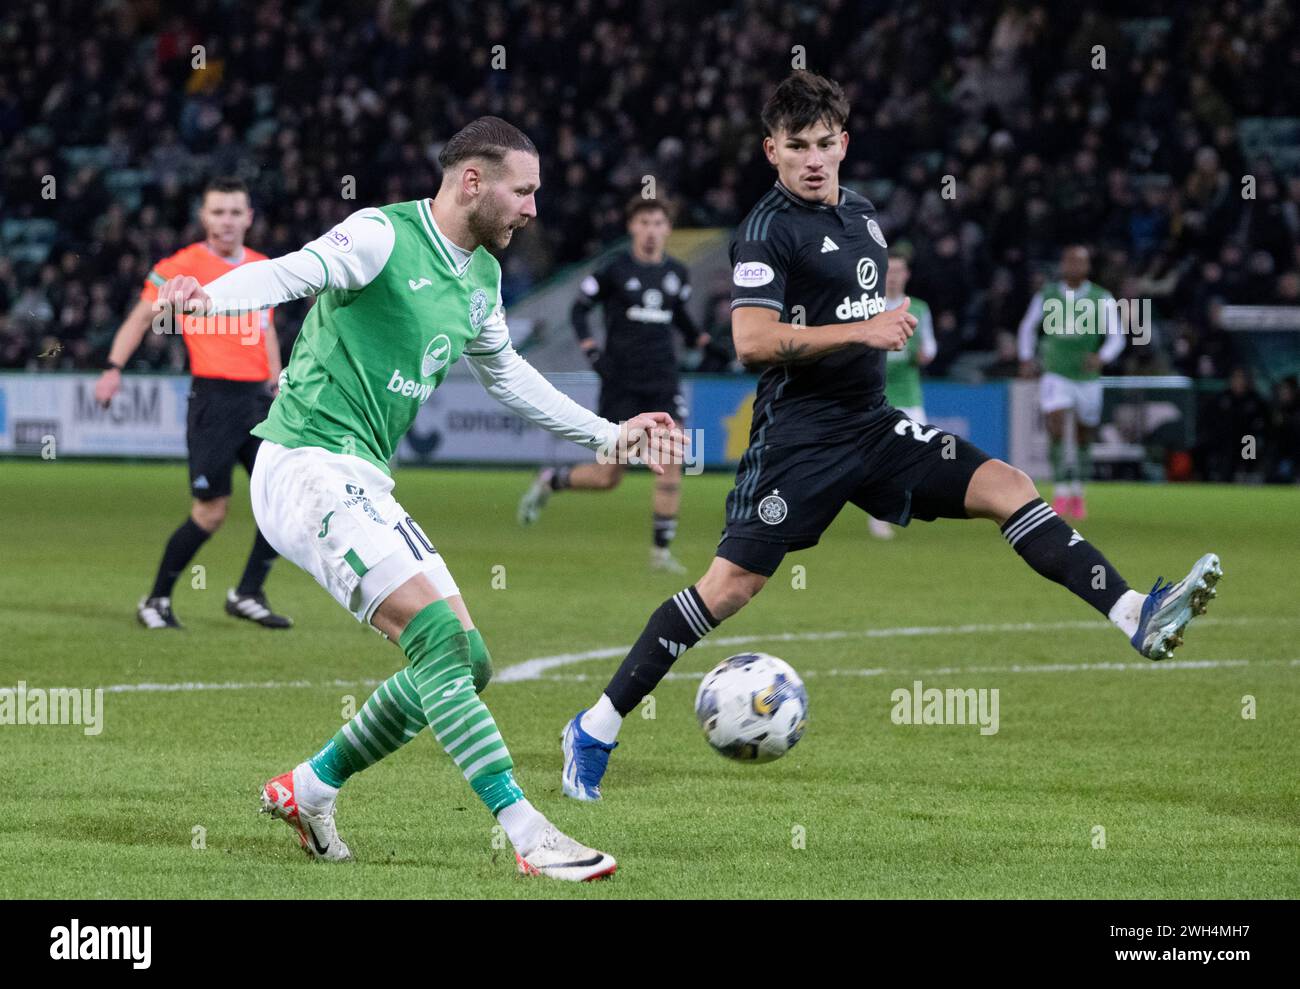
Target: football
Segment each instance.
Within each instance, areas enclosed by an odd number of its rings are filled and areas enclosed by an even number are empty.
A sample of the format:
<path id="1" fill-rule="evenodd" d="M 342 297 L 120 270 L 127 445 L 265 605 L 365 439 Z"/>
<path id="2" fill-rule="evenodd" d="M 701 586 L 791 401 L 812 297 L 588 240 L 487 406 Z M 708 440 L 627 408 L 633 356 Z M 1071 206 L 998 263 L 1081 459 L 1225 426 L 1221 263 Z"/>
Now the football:
<path id="1" fill-rule="evenodd" d="M 731 759 L 750 762 L 767 762 L 782 757 L 799 741 L 808 723 L 808 702 L 804 684 L 793 668 L 782 659 L 763 653 L 751 652 L 731 656 L 713 669 L 702 680 L 695 699 L 696 716 L 708 742 L 717 752 Z"/>

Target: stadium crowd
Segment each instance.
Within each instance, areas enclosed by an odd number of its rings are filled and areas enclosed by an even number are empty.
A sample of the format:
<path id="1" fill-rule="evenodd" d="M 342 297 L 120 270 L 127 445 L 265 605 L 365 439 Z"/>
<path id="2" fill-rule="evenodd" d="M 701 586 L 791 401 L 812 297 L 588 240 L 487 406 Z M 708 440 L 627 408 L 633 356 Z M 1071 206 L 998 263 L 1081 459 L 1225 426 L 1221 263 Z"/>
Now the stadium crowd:
<path id="1" fill-rule="evenodd" d="M 1219 321 L 1223 304 L 1300 304 L 1300 23 L 1285 0 L 1193 1 L 1165 14 L 1148 1 L 1069 5 L 945 1 L 903 6 L 883 2 L 735 0 L 703 8 L 674 0 L 576 0 L 561 7 L 518 0 L 262 3 L 193 0 L 180 15 L 148 0 L 96 4 L 41 0 L 5 7 L 0 23 L 0 368 L 96 368 L 153 261 L 202 236 L 194 219 L 195 195 L 210 175 L 238 175 L 249 183 L 258 217 L 247 242 L 271 256 L 295 249 L 361 205 L 414 198 L 437 188 L 436 154 L 446 136 L 481 113 L 498 113 L 525 129 L 542 151 L 540 215 L 503 259 L 507 304 L 562 267 L 588 257 L 623 235 L 621 205 L 647 174 L 682 207 L 681 225 L 732 226 L 773 180 L 760 148 L 757 112 L 768 90 L 797 60 L 842 82 L 853 107 L 844 182 L 876 200 L 887 237 L 913 253 L 911 293 L 930 302 L 939 348 L 930 374 L 1004 372 L 1029 298 L 1069 242 L 1093 248 L 1093 278 L 1119 297 L 1153 299 L 1157 327 L 1151 346 L 1126 348 L 1120 371 L 1227 379 L 1244 359 Z M 1296 446 L 1295 383 L 1277 382 L 1261 407 Z M 184 352 L 172 339 L 150 335 L 133 362 L 137 368 L 183 370 Z M 725 306 L 712 304 L 709 314 L 717 345 L 704 370 L 727 367 Z M 306 307 L 298 305 L 279 319 L 286 348 Z"/>

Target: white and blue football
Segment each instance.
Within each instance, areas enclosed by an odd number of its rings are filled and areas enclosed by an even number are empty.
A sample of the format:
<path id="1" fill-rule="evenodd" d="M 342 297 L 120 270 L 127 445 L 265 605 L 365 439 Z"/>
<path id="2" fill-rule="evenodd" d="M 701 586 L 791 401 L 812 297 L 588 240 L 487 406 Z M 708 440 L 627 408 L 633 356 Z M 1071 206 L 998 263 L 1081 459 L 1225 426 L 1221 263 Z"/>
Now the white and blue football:
<path id="1" fill-rule="evenodd" d="M 708 742 L 720 754 L 739 761 L 766 762 L 780 758 L 796 744 L 804 732 L 808 719 L 808 698 L 803 682 L 791 666 L 781 659 L 764 653 L 751 652 L 731 656 L 713 669 L 702 680 L 695 699 L 696 716 Z"/>

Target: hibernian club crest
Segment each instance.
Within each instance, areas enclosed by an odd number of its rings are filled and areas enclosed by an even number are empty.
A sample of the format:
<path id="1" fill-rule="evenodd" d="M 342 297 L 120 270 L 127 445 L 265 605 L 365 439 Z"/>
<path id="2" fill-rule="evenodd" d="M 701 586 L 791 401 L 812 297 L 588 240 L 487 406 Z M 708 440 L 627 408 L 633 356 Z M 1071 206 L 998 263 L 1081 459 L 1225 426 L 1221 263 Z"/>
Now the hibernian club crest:
<path id="1" fill-rule="evenodd" d="M 469 320 L 472 328 L 477 332 L 488 315 L 488 295 L 482 288 L 474 290 L 470 298 L 469 311 Z"/>

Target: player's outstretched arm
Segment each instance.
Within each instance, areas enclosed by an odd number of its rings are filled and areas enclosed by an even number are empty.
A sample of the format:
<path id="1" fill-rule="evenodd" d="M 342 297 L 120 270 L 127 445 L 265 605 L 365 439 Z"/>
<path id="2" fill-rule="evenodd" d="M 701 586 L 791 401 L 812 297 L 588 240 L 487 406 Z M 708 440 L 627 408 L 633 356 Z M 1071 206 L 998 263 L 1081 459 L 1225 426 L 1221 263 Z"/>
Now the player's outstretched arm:
<path id="1" fill-rule="evenodd" d="M 499 307 L 464 354 L 470 372 L 492 397 L 519 416 L 558 436 L 610 456 L 634 455 L 657 473 L 663 473 L 662 463 L 676 450 L 680 454 L 681 435 L 667 412 L 643 413 L 620 425 L 611 422 L 585 408 L 557 389 L 515 351 L 511 343 L 503 311 Z"/>
<path id="2" fill-rule="evenodd" d="M 801 326 L 780 322 L 780 315 L 775 309 L 764 306 L 737 306 L 732 313 L 733 340 L 738 358 L 746 365 L 786 363 L 810 359 L 854 344 L 887 350 L 902 350 L 917 325 L 917 319 L 905 311 L 908 303 L 905 298 L 903 305 L 863 321 L 819 326 Z"/>
<path id="3" fill-rule="evenodd" d="M 390 220 L 378 209 L 368 208 L 356 212 L 326 234 L 307 244 L 301 250 L 273 259 L 252 262 L 241 265 L 204 286 L 189 275 L 169 280 L 159 291 L 155 310 L 211 315 L 258 311 L 329 290 L 359 290 L 369 284 L 382 270 L 393 250 L 394 235 Z"/>

